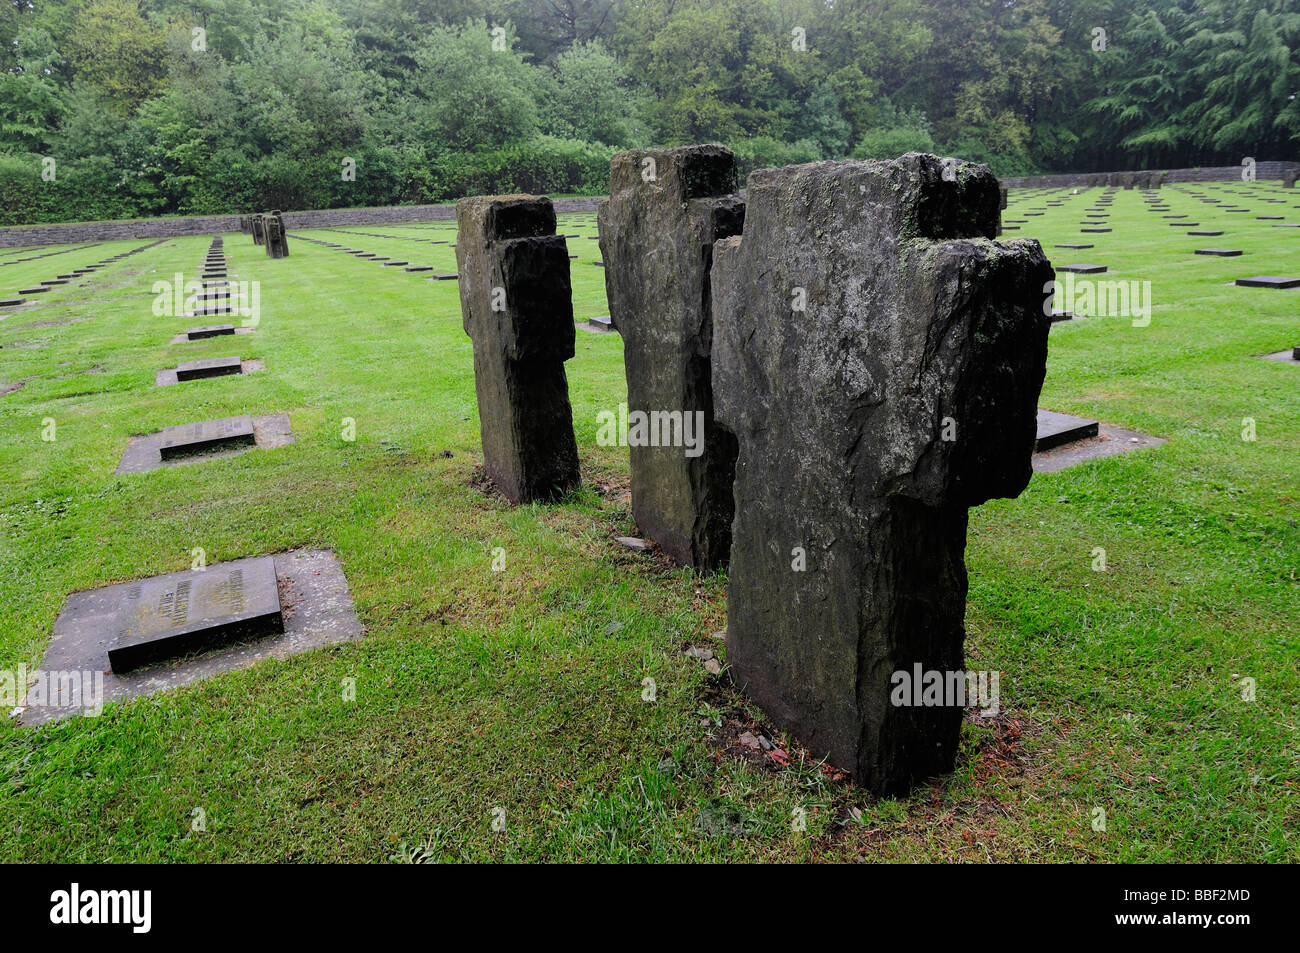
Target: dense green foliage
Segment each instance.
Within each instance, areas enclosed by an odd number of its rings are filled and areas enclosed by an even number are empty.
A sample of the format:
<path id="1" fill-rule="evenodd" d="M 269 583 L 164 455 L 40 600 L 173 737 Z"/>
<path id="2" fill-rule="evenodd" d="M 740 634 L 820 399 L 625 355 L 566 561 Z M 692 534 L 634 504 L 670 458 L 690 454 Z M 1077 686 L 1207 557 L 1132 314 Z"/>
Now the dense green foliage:
<path id="1" fill-rule="evenodd" d="M 1288 158 L 1300 137 L 1300 0 L 980 0 L 214 0 L 0 0 L 0 222 L 439 201 L 477 190 L 601 191 L 609 157 L 618 148 L 712 140 L 733 146 L 746 165 L 823 158 L 892 156 L 912 148 L 988 161 L 998 173 L 1235 164 L 1244 156 Z M 53 182 L 41 178 L 47 156 L 55 160 Z"/>

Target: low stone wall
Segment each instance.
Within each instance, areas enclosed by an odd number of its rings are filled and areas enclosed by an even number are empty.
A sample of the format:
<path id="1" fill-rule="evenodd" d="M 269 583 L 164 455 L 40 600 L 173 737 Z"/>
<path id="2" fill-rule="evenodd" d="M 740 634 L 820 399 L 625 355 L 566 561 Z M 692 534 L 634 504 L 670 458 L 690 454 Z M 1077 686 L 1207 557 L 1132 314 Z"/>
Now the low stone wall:
<path id="1" fill-rule="evenodd" d="M 6 227 L 0 229 L 0 248 L 145 238 L 162 238 L 239 232 L 239 215 L 221 215 Z M 455 219 L 455 204 L 441 204 L 288 212 L 283 215 L 287 229 L 297 229 L 357 225 L 377 225 Z M 603 196 L 554 200 L 556 212 L 594 212 Z"/>
<path id="2" fill-rule="evenodd" d="M 1158 174 L 1163 173 L 1163 180 L 1165 184 L 1195 182 L 1220 181 L 1241 181 L 1242 165 L 1219 167 L 1202 167 L 1186 169 L 1150 170 Z M 1000 180 L 1001 184 L 1014 188 L 1087 187 L 1090 178 L 1111 173 L 1070 173 L 1019 177 L 1007 177 Z M 1259 161 L 1256 167 L 1256 180 L 1281 180 L 1285 171 L 1300 171 L 1300 162 L 1286 161 Z"/>
<path id="3" fill-rule="evenodd" d="M 0 248 L 128 239 L 172 237 L 239 232 L 239 215 L 223 215 L 5 227 L 0 229 Z M 287 229 L 295 229 L 358 225 L 377 225 L 455 219 L 455 204 L 438 204 L 289 212 L 283 215 Z M 1165 183 L 1213 181 L 1241 181 L 1242 166 L 1234 166 L 1163 170 Z M 1099 173 L 1059 174 L 1003 178 L 1000 183 L 1013 188 L 1038 187 L 1087 187 L 1089 178 Z M 1260 161 L 1256 168 L 1256 180 L 1280 180 L 1286 171 L 1300 172 L 1300 161 Z M 603 196 L 553 200 L 556 213 L 595 211 Z"/>

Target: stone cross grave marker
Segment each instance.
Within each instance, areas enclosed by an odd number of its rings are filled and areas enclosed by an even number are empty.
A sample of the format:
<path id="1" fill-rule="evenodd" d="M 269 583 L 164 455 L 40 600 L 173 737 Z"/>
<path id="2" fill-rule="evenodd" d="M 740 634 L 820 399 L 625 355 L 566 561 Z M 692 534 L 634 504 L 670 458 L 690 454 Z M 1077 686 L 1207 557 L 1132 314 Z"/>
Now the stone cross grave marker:
<path id="1" fill-rule="evenodd" d="M 922 702 L 921 679 L 956 694 L 963 669 L 967 510 L 990 499 L 1019 495 L 1031 477 L 1039 392 L 1044 378 L 1050 318 L 1043 311 L 1043 294 L 1054 273 L 1036 240 L 997 241 L 999 183 L 986 167 L 958 162 L 951 182 L 937 157 L 911 154 L 889 162 L 831 162 L 756 171 L 749 176 L 744 232 L 715 244 L 713 276 L 713 384 L 718 420 L 738 437 L 733 538 L 729 576 L 728 661 L 737 682 L 775 722 L 875 792 L 899 792 L 916 780 L 952 769 L 965 699 L 944 694 L 935 705 Z"/>
<path id="2" fill-rule="evenodd" d="M 676 562 L 705 572 L 726 564 L 730 546 L 736 449 L 734 437 L 715 425 L 711 376 L 712 318 L 710 309 L 712 249 L 718 239 L 740 233 L 746 209 L 738 194 L 735 156 L 723 146 L 704 145 L 619 153 L 611 161 L 611 195 L 598 209 L 599 237 L 612 325 L 623 338 L 627 382 L 632 509 L 638 528 Z"/>
<path id="3" fill-rule="evenodd" d="M 459 291 L 464 329 L 473 341 L 475 380 L 485 467 L 496 486 L 513 502 L 553 501 L 579 485 L 580 477 L 564 363 L 575 355 L 575 344 L 569 263 L 564 239 L 556 235 L 556 217 L 550 198 L 525 195 L 467 197 L 457 202 Z"/>

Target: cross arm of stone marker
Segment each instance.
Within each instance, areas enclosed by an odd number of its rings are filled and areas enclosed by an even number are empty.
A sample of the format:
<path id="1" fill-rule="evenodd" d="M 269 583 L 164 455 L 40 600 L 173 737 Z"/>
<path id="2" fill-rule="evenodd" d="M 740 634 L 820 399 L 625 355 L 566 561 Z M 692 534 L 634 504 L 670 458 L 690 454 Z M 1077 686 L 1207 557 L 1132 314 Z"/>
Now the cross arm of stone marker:
<path id="1" fill-rule="evenodd" d="M 713 387 L 717 417 L 739 442 L 729 595 L 728 660 L 738 680 L 778 723 L 878 792 L 904 790 L 914 779 L 950 769 L 956 749 L 961 707 L 899 707 L 891 704 L 891 677 L 916 665 L 945 672 L 961 670 L 966 574 L 963 560 L 967 508 L 998 496 L 1016 496 L 1029 482 L 1050 320 L 1041 305 L 1053 271 L 1036 241 L 994 242 L 1000 205 L 997 181 L 984 166 L 956 164 L 949 182 L 937 157 L 910 154 L 892 162 L 821 163 L 755 172 L 749 177 L 744 233 L 715 245 L 713 276 Z M 795 548 L 804 554 L 805 569 L 791 568 Z"/>

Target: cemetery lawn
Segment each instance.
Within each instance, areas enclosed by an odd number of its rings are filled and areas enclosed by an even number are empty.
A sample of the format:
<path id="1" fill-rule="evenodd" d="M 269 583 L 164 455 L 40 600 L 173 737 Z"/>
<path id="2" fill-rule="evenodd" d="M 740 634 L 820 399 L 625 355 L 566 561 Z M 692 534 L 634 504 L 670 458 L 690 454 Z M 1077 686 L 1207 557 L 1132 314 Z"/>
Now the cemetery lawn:
<path id="1" fill-rule="evenodd" d="M 1118 192 L 1105 235 L 1078 232 L 1096 189 L 1054 207 L 1023 191 L 1007 214 L 1045 208 L 1005 239 L 1039 237 L 1053 262 L 1107 264 L 1105 279 L 1151 281 L 1151 324 L 1102 315 L 1054 325 L 1042 406 L 1169 439 L 1167 444 L 1035 476 L 1025 494 L 972 510 L 969 537 L 968 668 L 1000 671 L 1001 714 L 966 720 L 957 770 L 898 799 L 875 799 L 823 767 L 684 649 L 703 645 L 725 657 L 726 575 L 703 578 L 618 547 L 612 537 L 632 534 L 625 451 L 596 445 L 597 413 L 625 399 L 620 337 L 579 332 L 568 374 L 585 488 L 560 505 L 511 507 L 475 488 L 480 451 L 470 343 L 462 330 L 456 287 L 295 239 L 302 235 L 454 272 L 453 223 L 290 231 L 291 258 L 272 262 L 246 235 L 224 236 L 231 272 L 261 283 L 261 323 L 254 334 L 170 345 L 173 334 L 207 320 L 154 315 L 152 282 L 195 274 L 210 237 L 173 239 L 0 315 L 0 392 L 0 447 L 0 668 L 38 667 L 60 608 L 69 593 L 187 568 L 197 547 L 209 563 L 303 547 L 329 547 L 342 562 L 366 637 L 37 728 L 0 718 L 0 861 L 894 861 L 1233 862 L 1300 861 L 1300 366 L 1259 357 L 1300 343 L 1300 292 L 1233 287 L 1234 277 L 1300 274 L 1300 229 L 1271 227 L 1256 214 L 1300 222 L 1300 194 L 1260 184 L 1194 187 L 1253 210 L 1232 215 L 1168 187 L 1160 198 L 1224 236 L 1196 239 L 1144 207 L 1137 191 Z M 297 443 L 143 474 L 113 475 L 128 438 L 182 422 L 288 412 Z M 0 270 L 0 295 L 141 244 L 114 242 Z M 266 362 L 261 373 L 155 388 L 154 372 L 183 360 L 237 355 Z M 607 313 L 597 242 L 570 238 L 576 318 Z M 738 740 L 746 731 L 773 739 L 777 752 L 754 751 Z M 563 217 L 560 232 L 595 235 L 594 221 Z M 1240 258 L 1194 256 L 1200 247 L 1242 248 Z"/>

